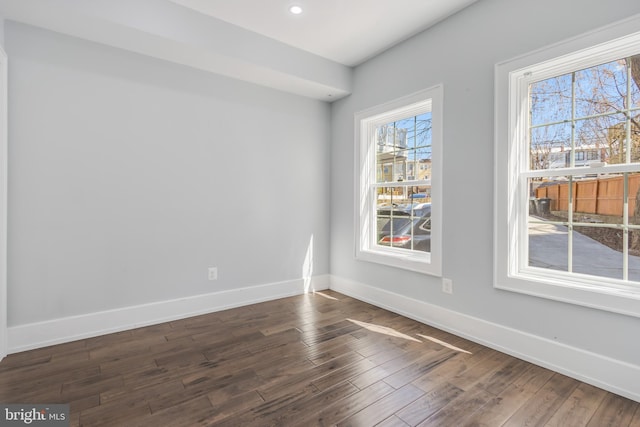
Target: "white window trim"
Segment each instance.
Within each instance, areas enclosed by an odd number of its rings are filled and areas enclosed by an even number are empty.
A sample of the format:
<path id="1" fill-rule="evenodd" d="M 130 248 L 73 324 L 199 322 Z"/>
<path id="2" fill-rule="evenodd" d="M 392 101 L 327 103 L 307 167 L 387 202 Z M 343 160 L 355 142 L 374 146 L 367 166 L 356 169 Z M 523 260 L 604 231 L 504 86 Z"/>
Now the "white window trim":
<path id="1" fill-rule="evenodd" d="M 442 135 L 443 88 L 441 84 L 432 87 L 398 99 L 355 113 L 355 166 L 356 170 L 355 185 L 356 202 L 354 210 L 355 222 L 355 259 L 401 268 L 441 277 L 442 263 Z M 430 106 L 432 119 L 431 223 L 431 251 L 427 253 L 418 253 L 414 251 L 401 250 L 372 244 L 375 240 L 375 228 L 368 226 L 375 222 L 375 200 L 370 189 L 370 183 L 375 182 L 375 151 L 369 150 L 373 145 L 370 139 L 376 126 L 380 125 L 421 113 Z M 398 183 L 401 185 L 418 184 L 422 181 Z"/>
<path id="2" fill-rule="evenodd" d="M 495 74 L 495 155 L 494 246 L 494 287 L 507 290 L 633 316 L 640 317 L 640 287 L 607 279 L 607 283 L 592 276 L 568 273 L 545 272 L 519 264 L 527 250 L 520 236 L 522 221 L 526 221 L 525 202 L 528 198 L 527 190 L 517 183 L 520 171 L 525 166 L 523 148 L 513 141 L 522 137 L 527 120 L 519 117 L 516 106 L 523 98 L 524 81 L 533 73 L 539 73 L 536 80 L 546 73 L 549 77 L 564 73 L 553 69 L 552 64 L 563 58 L 563 68 L 568 62 L 575 70 L 600 63 L 604 63 L 625 56 L 625 52 L 631 53 L 632 45 L 640 42 L 640 15 L 638 15 L 577 37 L 496 65 Z M 609 165 L 606 170 L 623 169 L 626 165 Z"/>

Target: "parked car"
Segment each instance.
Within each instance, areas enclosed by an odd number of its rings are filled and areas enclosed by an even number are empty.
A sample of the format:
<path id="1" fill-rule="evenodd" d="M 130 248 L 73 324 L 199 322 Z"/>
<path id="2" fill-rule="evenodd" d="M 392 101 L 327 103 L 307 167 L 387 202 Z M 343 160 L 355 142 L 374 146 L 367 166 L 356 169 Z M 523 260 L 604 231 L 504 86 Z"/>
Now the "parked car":
<path id="1" fill-rule="evenodd" d="M 378 208 L 377 213 L 377 232 L 378 244 L 386 246 L 417 250 L 426 252 L 430 252 L 431 226 L 431 203 L 419 203 L 382 207 Z"/>

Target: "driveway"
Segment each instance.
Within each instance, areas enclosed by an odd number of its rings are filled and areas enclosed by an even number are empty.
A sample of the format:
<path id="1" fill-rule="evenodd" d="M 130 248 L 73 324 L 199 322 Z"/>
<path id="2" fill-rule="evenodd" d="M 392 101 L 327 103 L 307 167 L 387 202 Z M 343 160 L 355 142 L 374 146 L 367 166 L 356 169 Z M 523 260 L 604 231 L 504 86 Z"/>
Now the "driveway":
<path id="1" fill-rule="evenodd" d="M 622 279 L 623 254 L 577 232 L 573 232 L 573 272 L 611 278 Z M 529 235 L 529 261 L 531 266 L 567 271 L 568 229 L 564 226 L 549 224 L 531 224 Z M 629 280 L 640 281 L 640 257 L 630 255 L 628 260 Z"/>

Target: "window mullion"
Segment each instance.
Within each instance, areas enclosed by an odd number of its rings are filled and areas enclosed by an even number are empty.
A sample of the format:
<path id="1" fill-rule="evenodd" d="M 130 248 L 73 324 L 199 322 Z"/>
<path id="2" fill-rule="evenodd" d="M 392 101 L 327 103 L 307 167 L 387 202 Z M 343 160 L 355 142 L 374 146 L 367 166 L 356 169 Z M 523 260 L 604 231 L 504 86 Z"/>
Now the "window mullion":
<path id="1" fill-rule="evenodd" d="M 626 101 L 625 110 L 625 142 L 627 151 L 626 160 L 627 164 L 631 163 L 632 140 L 631 137 L 631 114 L 630 110 L 632 101 L 631 96 L 632 86 L 631 82 L 633 78 L 631 71 L 631 58 L 627 58 L 626 63 L 627 85 Z"/>
<path id="2" fill-rule="evenodd" d="M 568 183 L 568 227 L 567 266 L 567 272 L 573 272 L 573 236 L 574 232 L 573 228 L 573 212 L 574 208 L 573 201 L 573 176 L 570 176 Z"/>
<path id="3" fill-rule="evenodd" d="M 419 180 L 413 181 L 414 180 L 410 181 L 387 182 L 373 183 L 372 182 L 371 187 L 376 188 L 401 187 L 405 187 L 420 186 L 428 185 L 428 180 Z"/>
<path id="4" fill-rule="evenodd" d="M 575 167 L 575 141 L 576 119 L 576 74 L 574 71 L 572 74 L 571 89 L 571 100 L 572 104 L 571 109 L 571 125 L 570 148 L 570 166 L 571 168 Z"/>
<path id="5" fill-rule="evenodd" d="M 628 110 L 626 109 L 619 111 L 610 111 L 602 113 L 582 116 L 574 120 L 578 121 L 582 121 L 599 118 L 611 116 Z M 546 122 L 530 126 L 531 129 L 546 127 L 551 125 L 555 125 L 567 123 L 567 120 L 561 120 L 555 121 Z"/>
<path id="6" fill-rule="evenodd" d="M 628 280 L 629 260 L 629 202 L 628 173 L 624 173 L 623 208 L 623 280 Z M 626 73 L 627 87 L 625 111 L 625 129 L 626 161 L 627 165 L 631 163 L 632 146 L 631 129 L 631 114 L 630 110 L 632 103 L 632 99 L 631 95 L 632 87 L 631 58 L 627 58 L 626 63 Z"/>
<path id="7" fill-rule="evenodd" d="M 390 241 L 389 243 L 390 247 L 394 247 L 394 241 L 393 237 L 395 236 L 394 223 L 394 209 L 390 209 Z M 390 201 L 392 208 L 394 205 L 394 194 L 393 189 L 391 189 L 390 197 Z M 378 237 L 376 235 L 376 244 L 377 242 Z M 395 163 L 395 158 L 394 160 L 394 165 Z"/>
<path id="8" fill-rule="evenodd" d="M 573 202 L 574 198 L 573 183 L 573 175 L 569 175 L 568 194 L 568 210 L 567 214 L 568 218 L 568 226 L 567 265 L 567 272 L 573 272 L 573 241 L 574 233 L 573 220 L 574 206 Z M 575 121 L 576 113 L 576 73 L 572 72 L 571 89 L 571 124 L 570 147 L 570 168 L 575 168 L 575 135 L 576 125 Z"/>
<path id="9" fill-rule="evenodd" d="M 416 167 L 415 160 L 416 159 L 415 152 L 416 146 L 418 142 L 418 116 L 413 116 L 413 147 L 409 147 L 407 143 L 407 158 L 409 163 L 411 160 L 411 155 L 409 154 L 410 150 L 413 154 L 413 178 L 415 179 L 417 175 L 416 171 Z M 414 230 L 415 226 L 411 225 L 411 250 L 415 250 L 415 235 Z M 411 208 L 411 224 L 413 224 L 414 218 L 414 212 Z M 408 172 L 405 178 L 409 177 Z M 413 199 L 413 190 L 412 192 L 412 201 Z"/>
<path id="10" fill-rule="evenodd" d="M 521 172 L 520 175 L 529 178 L 562 177 L 569 175 L 583 175 L 587 171 L 587 173 L 595 175 L 600 174 L 617 174 L 638 172 L 640 168 L 638 164 L 622 164 L 617 164 L 602 166 L 579 167 L 571 168 L 543 169 L 538 170 L 526 171 Z"/>
<path id="11" fill-rule="evenodd" d="M 629 220 L 628 209 L 629 205 L 628 200 L 629 195 L 628 180 L 629 174 L 624 172 L 623 179 L 623 242 L 622 246 L 623 260 L 623 280 L 628 280 L 628 263 L 629 247 Z"/>

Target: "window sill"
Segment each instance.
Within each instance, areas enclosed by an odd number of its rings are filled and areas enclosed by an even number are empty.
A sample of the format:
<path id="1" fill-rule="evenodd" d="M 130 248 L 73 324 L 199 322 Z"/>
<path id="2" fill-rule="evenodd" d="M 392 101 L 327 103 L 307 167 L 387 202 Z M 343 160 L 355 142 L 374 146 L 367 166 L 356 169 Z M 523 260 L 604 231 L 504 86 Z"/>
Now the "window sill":
<path id="1" fill-rule="evenodd" d="M 599 285 L 595 282 L 587 280 L 583 281 L 553 277 L 546 277 L 542 274 L 527 271 L 515 275 L 503 277 L 495 282 L 495 288 L 562 302 L 636 317 L 640 317 L 640 289 L 635 290 L 627 286 L 622 286 L 615 288 L 609 285 Z"/>
<path id="2" fill-rule="evenodd" d="M 428 253 L 419 254 L 411 253 L 401 253 L 397 251 L 382 248 L 379 250 L 360 250 L 356 255 L 356 259 L 363 261 L 375 263 L 430 275 L 441 277 L 441 271 L 435 267 L 432 261 L 432 254 Z"/>

